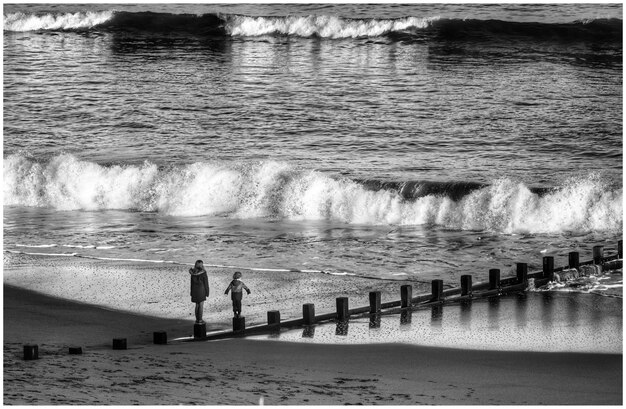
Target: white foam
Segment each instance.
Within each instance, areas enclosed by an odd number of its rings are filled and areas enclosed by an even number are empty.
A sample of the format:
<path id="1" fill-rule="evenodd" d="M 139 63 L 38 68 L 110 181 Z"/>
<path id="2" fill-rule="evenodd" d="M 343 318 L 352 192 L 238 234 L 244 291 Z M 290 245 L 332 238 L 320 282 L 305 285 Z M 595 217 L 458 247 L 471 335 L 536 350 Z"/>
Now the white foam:
<path id="1" fill-rule="evenodd" d="M 394 191 L 384 190 L 372 191 L 349 179 L 335 178 L 321 172 L 302 170 L 285 163 L 270 161 L 255 163 L 224 164 L 219 162 L 197 163 L 160 170 L 156 165 L 147 162 L 139 166 L 101 166 L 66 154 L 55 157 L 48 163 L 40 164 L 19 155 L 9 155 L 4 162 L 4 205 L 50 207 L 61 210 L 93 210 L 116 209 L 160 212 L 168 215 L 185 216 L 211 215 L 238 218 L 266 218 L 300 220 L 330 220 L 356 224 L 381 225 L 410 225 L 433 224 L 459 230 L 483 230 L 507 233 L 539 233 L 620 231 L 623 223 L 623 190 L 610 187 L 600 176 L 593 174 L 569 180 L 561 187 L 542 197 L 532 192 L 525 184 L 505 178 L 494 180 L 491 185 L 471 192 L 457 201 L 445 196 L 431 195 L 408 201 Z"/>
<path id="2" fill-rule="evenodd" d="M 392 32 L 403 31 L 411 29 L 422 29 L 428 27 L 431 21 L 439 19 L 438 17 L 428 18 L 409 17 L 398 19 L 376 19 L 358 20 L 346 19 L 335 16 L 320 15 L 320 16 L 257 17 L 241 16 L 229 16 L 225 27 L 228 33 L 233 36 L 257 36 L 277 34 L 307 37 L 316 36 L 335 39 L 342 38 L 377 37 Z"/>
<path id="3" fill-rule="evenodd" d="M 20 32 L 42 30 L 58 30 L 81 29 L 90 28 L 108 21 L 113 15 L 113 11 L 104 11 L 100 12 L 84 12 L 57 14 L 47 14 L 39 16 L 30 14 L 19 13 L 11 13 L 4 15 L 4 31 Z"/>

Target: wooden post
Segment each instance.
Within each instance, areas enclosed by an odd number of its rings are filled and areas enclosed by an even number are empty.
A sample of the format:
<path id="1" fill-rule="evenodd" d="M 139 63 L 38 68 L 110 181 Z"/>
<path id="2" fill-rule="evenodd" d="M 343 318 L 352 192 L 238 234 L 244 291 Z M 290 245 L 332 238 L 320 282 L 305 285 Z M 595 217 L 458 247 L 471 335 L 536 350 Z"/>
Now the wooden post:
<path id="1" fill-rule="evenodd" d="M 112 349 L 117 350 L 126 350 L 127 348 L 127 339 L 125 338 L 114 338 L 112 344 Z"/>
<path id="2" fill-rule="evenodd" d="M 439 279 L 434 279 L 436 280 L 432 280 L 432 293 L 431 291 L 432 296 L 431 301 L 442 301 L 443 299 L 443 280 Z"/>
<path id="3" fill-rule="evenodd" d="M 600 264 L 602 263 L 603 253 L 604 248 L 600 245 L 593 247 L 593 263 L 596 264 Z"/>
<path id="4" fill-rule="evenodd" d="M 489 288 L 490 290 L 497 289 L 500 287 L 500 269 L 490 269 L 489 272 Z"/>
<path id="5" fill-rule="evenodd" d="M 154 344 L 163 345 L 167 344 L 167 333 L 164 331 L 155 331 L 157 332 L 153 332 L 153 342 Z"/>
<path id="6" fill-rule="evenodd" d="M 337 299 L 336 297 L 336 302 L 337 320 L 340 321 L 344 321 L 348 320 L 349 316 L 349 301 L 348 297 L 338 297 Z"/>
<path id="7" fill-rule="evenodd" d="M 554 257 L 550 256 L 544 256 L 543 259 L 543 278 L 548 278 L 550 282 L 554 280 Z"/>
<path id="8" fill-rule="evenodd" d="M 570 269 L 573 268 L 578 270 L 580 267 L 579 257 L 579 253 L 577 252 L 570 252 L 568 256 L 568 266 Z"/>
<path id="9" fill-rule="evenodd" d="M 206 338 L 206 324 L 204 323 L 198 324 L 200 323 L 195 323 L 194 326 L 194 339 L 201 339 Z"/>
<path id="10" fill-rule="evenodd" d="M 280 312 L 277 310 L 272 310 L 267 312 L 267 319 L 268 325 L 275 329 L 280 327 Z"/>
<path id="11" fill-rule="evenodd" d="M 379 313 L 381 310 L 381 292 L 379 291 L 369 292 L 370 313 L 375 314 Z"/>
<path id="12" fill-rule="evenodd" d="M 461 296 L 471 295 L 472 293 L 472 276 L 470 275 L 462 275 L 461 278 Z"/>
<path id="13" fill-rule="evenodd" d="M 244 332 L 245 330 L 245 317 L 241 316 L 237 316 L 239 317 L 233 317 L 232 321 L 233 327 L 233 332 L 238 333 Z"/>
<path id="14" fill-rule="evenodd" d="M 303 304 L 303 321 L 304 325 L 311 325 L 315 323 L 315 309 L 314 304 L 310 303 L 306 303 L 308 304 Z"/>
<path id="15" fill-rule="evenodd" d="M 23 345 L 23 354 L 24 360 L 35 360 L 39 358 L 38 355 L 38 345 L 32 344 L 25 344 L 27 345 Z"/>
<path id="16" fill-rule="evenodd" d="M 517 282 L 522 284 L 527 282 L 528 268 L 528 267 L 527 263 L 516 263 Z"/>
<path id="17" fill-rule="evenodd" d="M 621 259 L 623 258 L 623 245 L 622 240 L 619 240 L 617 245 L 618 253 L 618 258 Z"/>
<path id="18" fill-rule="evenodd" d="M 411 307 L 412 305 L 412 286 L 410 285 L 402 285 L 401 288 L 401 308 Z"/>
<path id="19" fill-rule="evenodd" d="M 82 347 L 78 347 L 74 346 L 75 347 L 69 347 L 68 351 L 70 355 L 81 355 L 82 353 Z"/>

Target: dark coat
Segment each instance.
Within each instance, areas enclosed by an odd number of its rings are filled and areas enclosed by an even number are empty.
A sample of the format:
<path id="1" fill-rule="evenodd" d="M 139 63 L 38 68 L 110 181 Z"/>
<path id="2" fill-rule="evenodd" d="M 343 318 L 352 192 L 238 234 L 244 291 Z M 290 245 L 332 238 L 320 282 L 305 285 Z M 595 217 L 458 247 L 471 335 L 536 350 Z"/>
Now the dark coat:
<path id="1" fill-rule="evenodd" d="M 191 297 L 191 301 L 197 303 L 205 301 L 209 294 L 209 290 L 208 277 L 206 271 L 199 274 L 192 273 L 193 269 L 190 270 L 191 278 L 191 288 L 190 293 Z"/>

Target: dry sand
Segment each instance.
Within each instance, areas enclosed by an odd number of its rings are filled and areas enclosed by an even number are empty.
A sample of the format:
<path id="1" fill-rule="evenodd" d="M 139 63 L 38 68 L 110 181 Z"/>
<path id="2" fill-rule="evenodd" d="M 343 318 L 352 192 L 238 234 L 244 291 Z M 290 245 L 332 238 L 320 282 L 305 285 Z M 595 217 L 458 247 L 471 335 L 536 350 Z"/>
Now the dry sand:
<path id="1" fill-rule="evenodd" d="M 542 353 L 470 351 L 394 344 L 374 345 L 327 345 L 248 340 L 242 339 L 202 342 L 171 342 L 167 345 L 152 345 L 152 331 L 166 330 L 169 338 L 191 335 L 192 321 L 145 317 L 59 299 L 4 285 L 4 404 L 201 404 L 205 405 L 238 404 L 258 404 L 261 398 L 264 404 L 398 404 L 407 405 L 430 404 L 460 405 L 471 404 L 622 404 L 622 355 L 604 354 Z M 27 343 L 38 343 L 40 360 L 28 361 L 22 359 L 22 346 Z M 129 346 L 127 350 L 111 350 L 111 340 L 116 337 L 127 337 Z M 83 346 L 84 355 L 68 355 L 68 346 Z"/>

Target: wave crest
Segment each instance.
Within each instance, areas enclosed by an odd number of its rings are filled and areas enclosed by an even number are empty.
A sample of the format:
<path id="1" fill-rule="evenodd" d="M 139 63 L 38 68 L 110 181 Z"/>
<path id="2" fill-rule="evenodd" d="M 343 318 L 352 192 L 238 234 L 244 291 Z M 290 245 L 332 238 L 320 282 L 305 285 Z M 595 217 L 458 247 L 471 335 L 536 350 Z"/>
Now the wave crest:
<path id="1" fill-rule="evenodd" d="M 4 16 L 4 31 L 22 32 L 44 30 L 67 30 L 88 29 L 104 23 L 112 18 L 115 13 L 112 11 L 104 11 L 100 12 L 83 12 L 59 14 L 47 14 L 40 16 L 18 12 L 19 13 L 10 13 Z"/>
<path id="2" fill-rule="evenodd" d="M 198 163 L 162 169 L 148 162 L 140 166 L 104 166 L 80 160 L 68 154 L 55 157 L 47 163 L 38 163 L 19 155 L 12 155 L 4 159 L 4 205 L 50 207 L 61 210 L 96 210 L 115 209 L 151 211 L 180 216 L 215 215 L 239 218 L 267 218 L 301 220 L 334 220 L 348 223 L 382 225 L 411 225 L 432 224 L 460 230 L 485 230 L 508 233 L 538 233 L 606 231 L 621 231 L 623 220 L 623 188 L 613 189 L 600 176 L 593 174 L 583 178 L 573 178 L 560 187 L 542 195 L 535 193 L 524 184 L 505 178 L 496 180 L 489 185 L 471 190 L 459 198 L 444 194 L 432 194 L 406 199 L 399 191 L 386 189 L 374 190 L 354 180 L 335 178 L 316 171 L 296 169 L 289 164 L 271 161 L 231 166 L 218 163 Z"/>
<path id="3" fill-rule="evenodd" d="M 314 36 L 334 39 L 347 38 L 378 37 L 393 32 L 398 32 L 413 29 L 422 29 L 428 27 L 432 21 L 439 18 L 426 18 L 408 17 L 397 19 L 346 19 L 335 16 L 321 15 L 319 16 L 256 17 L 240 16 L 231 16 L 227 21 L 225 27 L 228 33 L 233 36 L 252 36 L 273 35 L 277 34 L 304 37 L 310 37 Z"/>

